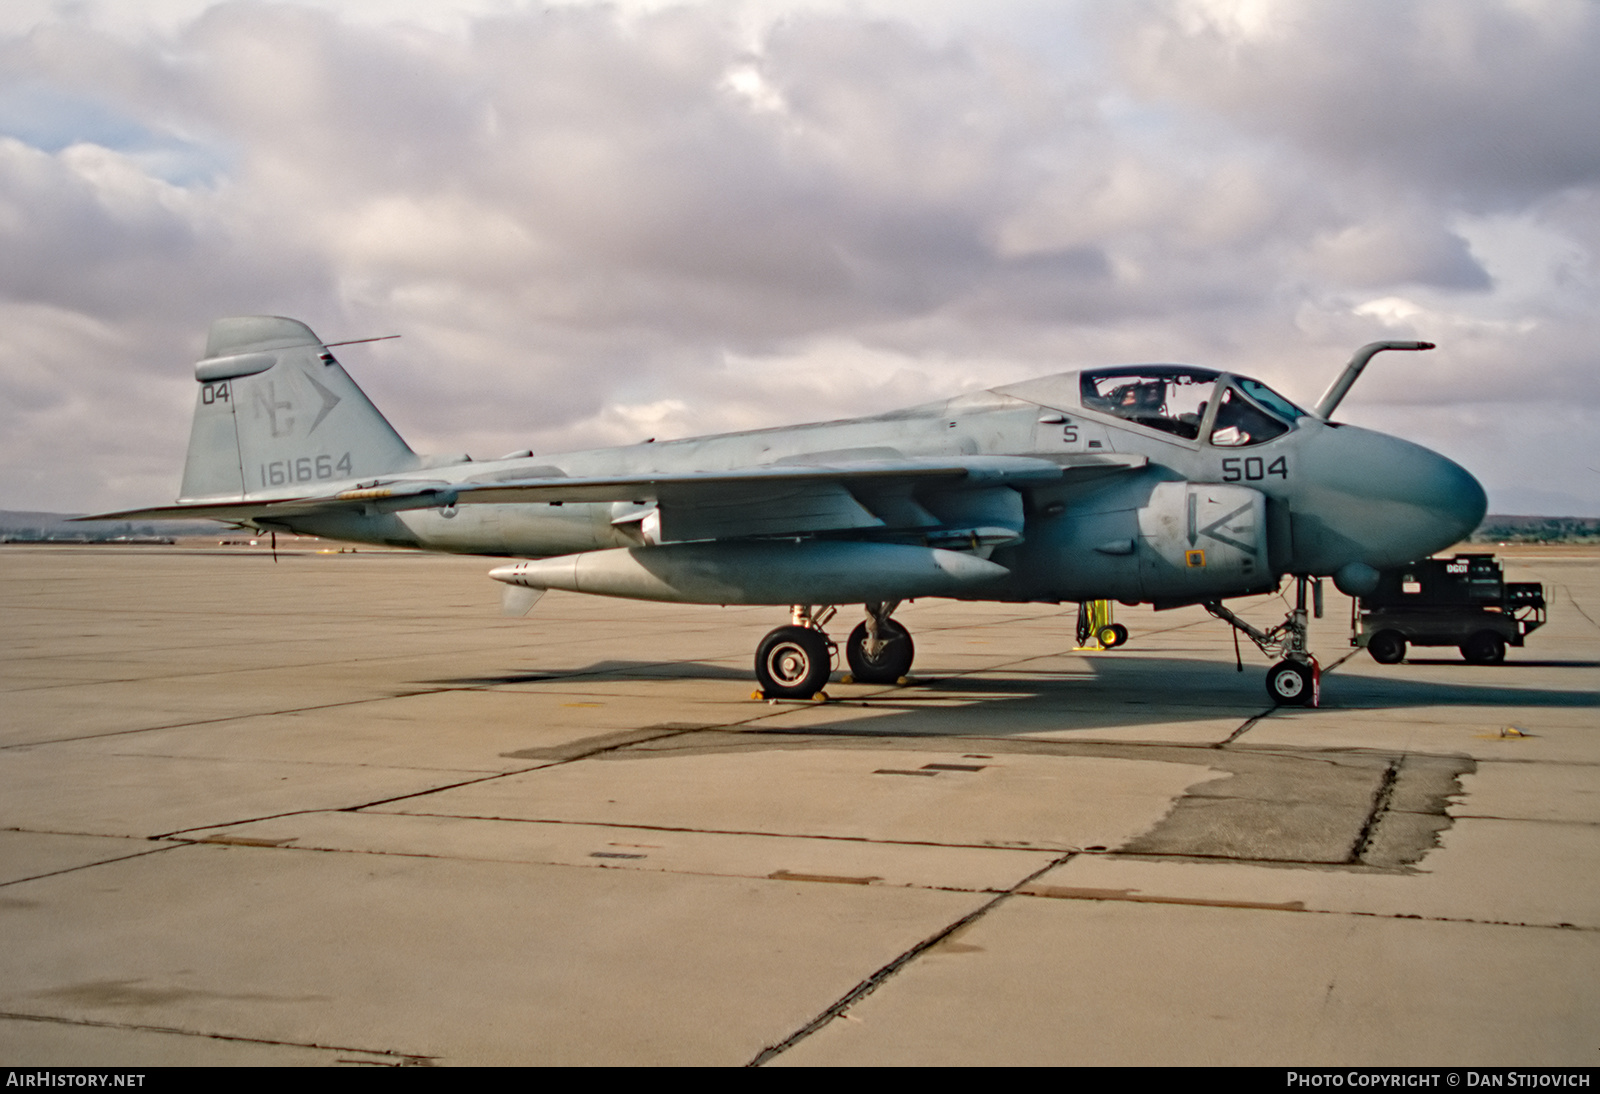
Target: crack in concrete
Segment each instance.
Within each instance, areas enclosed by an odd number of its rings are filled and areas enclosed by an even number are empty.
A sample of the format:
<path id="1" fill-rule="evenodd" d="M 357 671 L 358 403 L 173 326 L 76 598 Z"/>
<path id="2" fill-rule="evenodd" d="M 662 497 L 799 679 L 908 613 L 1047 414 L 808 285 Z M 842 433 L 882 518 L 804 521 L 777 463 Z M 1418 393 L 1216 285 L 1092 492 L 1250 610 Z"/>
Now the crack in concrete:
<path id="1" fill-rule="evenodd" d="M 975 923 L 1026 885 L 1052 869 L 1070 862 L 1075 853 L 1060 856 L 1022 879 L 1010 888 L 902 953 L 854 987 L 823 1012 L 779 1043 L 763 1048 L 746 1066 L 759 1067 L 806 1039 L 875 991 L 917 957 L 962 929 Z"/>
<path id="2" fill-rule="evenodd" d="M 1226 738 L 1222 741 L 1207 746 L 1216 749 L 1223 749 L 1230 745 L 1245 733 L 1254 727 L 1258 722 L 1274 713 L 1276 708 L 1270 708 L 1251 717 L 1244 722 Z"/>
<path id="3" fill-rule="evenodd" d="M 1600 623 L 1597 623 L 1581 606 L 1572 592 L 1569 586 L 1563 585 L 1561 587 L 1574 610 L 1586 621 L 1593 627 L 1600 630 Z"/>
<path id="4" fill-rule="evenodd" d="M 1401 766 L 1405 759 L 1404 755 L 1389 765 L 1374 795 L 1372 807 L 1365 822 L 1352 845 L 1348 862 L 1352 864 L 1363 863 L 1365 855 L 1373 843 L 1377 828 L 1389 806 Z"/>

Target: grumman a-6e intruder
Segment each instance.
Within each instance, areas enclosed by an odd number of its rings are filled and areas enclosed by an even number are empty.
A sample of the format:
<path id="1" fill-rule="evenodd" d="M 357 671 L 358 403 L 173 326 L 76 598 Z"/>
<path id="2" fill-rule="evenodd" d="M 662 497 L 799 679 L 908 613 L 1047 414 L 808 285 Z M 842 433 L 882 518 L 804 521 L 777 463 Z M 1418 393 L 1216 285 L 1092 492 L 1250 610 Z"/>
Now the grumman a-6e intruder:
<path id="1" fill-rule="evenodd" d="M 1165 608 L 1200 603 L 1281 659 L 1267 674 L 1268 693 L 1281 704 L 1310 702 L 1316 691 L 1316 664 L 1306 647 L 1308 588 L 1325 575 L 1349 595 L 1372 591 L 1379 571 L 1444 549 L 1472 531 L 1486 511 L 1485 491 L 1465 469 L 1419 445 L 1328 419 L 1370 358 L 1382 349 L 1432 349 L 1424 342 L 1377 342 L 1360 350 L 1313 411 L 1304 410 L 1256 380 L 1183 364 L 1122 365 L 1065 373 L 865 418 L 539 457 L 526 452 L 488 462 L 420 456 L 410 449 L 307 326 L 278 316 L 218 320 L 196 369 L 197 403 L 179 502 L 171 506 L 106 515 L 118 518 L 201 518 L 348 541 L 520 559 L 489 571 L 504 584 L 507 613 L 523 615 L 546 589 L 683 603 L 789 606 L 793 621 L 768 633 L 756 650 L 756 676 L 767 697 L 811 698 L 828 679 L 835 647 L 822 628 L 838 604 L 864 604 L 865 618 L 846 639 L 845 658 L 858 682 L 894 683 L 912 666 L 913 639 L 891 615 L 901 602 L 918 597 L 1046 603 L 1116 600 Z M 1297 581 L 1296 609 L 1265 633 L 1234 617 L 1223 599 L 1275 591 L 1287 574 Z"/>

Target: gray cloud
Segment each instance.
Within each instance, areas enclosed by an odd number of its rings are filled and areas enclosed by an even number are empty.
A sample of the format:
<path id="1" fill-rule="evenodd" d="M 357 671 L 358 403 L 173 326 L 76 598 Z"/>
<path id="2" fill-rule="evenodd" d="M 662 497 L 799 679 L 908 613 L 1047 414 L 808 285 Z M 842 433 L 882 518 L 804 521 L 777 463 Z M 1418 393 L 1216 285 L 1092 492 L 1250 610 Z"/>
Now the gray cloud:
<path id="1" fill-rule="evenodd" d="M 1285 139 L 1341 170 L 1357 171 L 1382 185 L 1408 183 L 1483 209 L 1515 207 L 1550 192 L 1572 186 L 1592 186 L 1600 175 L 1600 71 L 1592 61 L 1600 52 L 1600 8 L 1580 0 L 1529 0 L 1525 3 L 1445 0 L 1301 0 L 1289 5 L 1152 0 L 1104 7 L 1102 14 L 1114 31 L 1130 87 L 1187 108 L 1215 112 L 1272 139 Z"/>
<path id="2" fill-rule="evenodd" d="M 222 3 L 168 30 L 135 34 L 80 18 L 0 38 L 0 436 L 8 476 L 0 505 L 16 508 L 110 507 L 166 498 L 177 479 L 192 392 L 185 373 L 213 316 L 257 312 L 298 315 L 329 339 L 403 332 L 405 340 L 345 351 L 351 369 L 417 447 L 491 455 L 855 414 L 1102 360 L 1191 359 L 1257 374 L 1302 399 L 1313 399 L 1354 345 L 1379 337 L 1433 337 L 1443 365 L 1376 367 L 1346 406 L 1354 419 L 1404 412 L 1442 448 L 1472 463 L 1489 447 L 1503 454 L 1496 505 L 1510 509 L 1524 487 L 1600 512 L 1600 488 L 1574 471 L 1567 495 L 1492 405 L 1515 401 L 1518 422 L 1594 408 L 1597 84 L 1586 66 L 1600 22 L 1586 4 L 1473 2 L 1259 5 L 1175 2 L 1065 6 L 1046 28 L 1072 46 L 1008 34 L 1042 17 L 927 32 L 906 21 L 791 11 L 776 20 L 713 4 L 629 15 L 589 6 L 466 19 L 459 34 L 272 3 Z"/>

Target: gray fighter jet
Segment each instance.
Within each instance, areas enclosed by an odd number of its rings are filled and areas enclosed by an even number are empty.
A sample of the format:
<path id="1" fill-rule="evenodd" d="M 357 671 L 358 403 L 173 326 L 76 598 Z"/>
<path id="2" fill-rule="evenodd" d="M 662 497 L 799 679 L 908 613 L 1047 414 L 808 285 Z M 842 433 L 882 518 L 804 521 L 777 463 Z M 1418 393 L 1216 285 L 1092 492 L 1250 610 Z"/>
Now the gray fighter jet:
<path id="1" fill-rule="evenodd" d="M 291 319 L 258 316 L 218 320 L 196 369 L 197 403 L 179 500 L 176 505 L 104 515 L 99 519 L 199 517 L 349 541 L 518 559 L 494 569 L 508 614 L 524 614 L 547 589 L 686 603 L 789 606 L 793 620 L 767 634 L 756 651 L 755 676 L 769 698 L 812 698 L 829 678 L 836 647 L 822 628 L 838 605 L 863 604 L 866 615 L 845 641 L 845 659 L 858 682 L 894 683 L 911 669 L 914 641 L 892 612 L 915 597 L 1050 603 L 1113 599 L 1163 608 L 1200 603 L 1281 660 L 1268 672 L 1267 690 L 1278 704 L 1315 702 L 1318 667 L 1306 647 L 1308 591 L 1319 602 L 1322 576 L 1350 595 L 1372 591 L 1379 571 L 1448 547 L 1475 529 L 1487 506 L 1480 484 L 1458 464 L 1404 440 L 1329 420 L 1369 358 L 1383 349 L 1430 349 L 1428 342 L 1382 342 L 1363 347 L 1313 410 L 1307 411 L 1256 380 L 1185 364 L 1122 365 L 1065 373 L 870 417 L 550 456 L 524 452 L 488 462 L 413 453 L 310 329 Z M 1281 624 L 1263 632 L 1234 616 L 1223 599 L 1275 591 L 1286 575 L 1296 579 L 1296 607 Z"/>

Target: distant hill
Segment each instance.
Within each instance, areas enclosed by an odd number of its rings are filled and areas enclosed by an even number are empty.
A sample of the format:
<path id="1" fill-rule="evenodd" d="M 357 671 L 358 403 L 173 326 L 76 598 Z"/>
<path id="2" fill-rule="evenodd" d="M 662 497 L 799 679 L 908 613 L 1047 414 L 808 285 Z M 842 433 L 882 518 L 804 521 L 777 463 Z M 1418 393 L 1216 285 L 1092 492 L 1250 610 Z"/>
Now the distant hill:
<path id="1" fill-rule="evenodd" d="M 69 519 L 76 514 L 0 510 L 0 542 L 73 542 L 158 541 L 182 536 L 213 535 L 229 526 L 206 520 L 183 520 L 97 521 L 74 523 Z"/>
<path id="2" fill-rule="evenodd" d="M 1499 515 L 1492 514 L 1487 516 L 1470 538 L 1469 542 L 1482 544 L 1503 543 L 1567 543 L 1590 544 L 1600 543 L 1600 518 Z"/>

